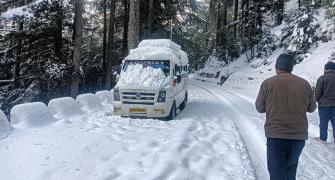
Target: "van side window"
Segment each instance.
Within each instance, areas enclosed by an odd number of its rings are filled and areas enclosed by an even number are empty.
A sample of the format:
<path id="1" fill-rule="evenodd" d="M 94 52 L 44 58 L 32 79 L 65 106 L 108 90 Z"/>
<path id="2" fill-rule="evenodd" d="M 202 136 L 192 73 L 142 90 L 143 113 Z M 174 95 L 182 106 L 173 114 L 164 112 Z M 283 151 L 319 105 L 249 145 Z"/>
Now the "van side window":
<path id="1" fill-rule="evenodd" d="M 175 68 L 176 75 L 179 75 L 180 73 L 180 65 L 179 67 L 176 63 Z"/>

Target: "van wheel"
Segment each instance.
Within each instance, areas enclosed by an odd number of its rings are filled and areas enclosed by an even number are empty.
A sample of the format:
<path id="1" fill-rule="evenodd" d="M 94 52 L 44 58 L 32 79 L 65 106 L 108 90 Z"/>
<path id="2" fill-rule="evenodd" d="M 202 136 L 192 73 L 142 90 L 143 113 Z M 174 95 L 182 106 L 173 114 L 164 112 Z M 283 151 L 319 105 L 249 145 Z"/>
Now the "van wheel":
<path id="1" fill-rule="evenodd" d="M 170 116 L 167 116 L 164 120 L 168 121 L 174 119 L 172 118 L 176 117 L 177 111 L 176 105 L 175 102 L 174 102 L 170 112 L 169 115 Z"/>
<path id="2" fill-rule="evenodd" d="M 181 103 L 180 108 L 181 111 L 185 109 L 187 102 L 188 98 L 188 94 L 186 92 L 184 99 L 185 100 Z"/>

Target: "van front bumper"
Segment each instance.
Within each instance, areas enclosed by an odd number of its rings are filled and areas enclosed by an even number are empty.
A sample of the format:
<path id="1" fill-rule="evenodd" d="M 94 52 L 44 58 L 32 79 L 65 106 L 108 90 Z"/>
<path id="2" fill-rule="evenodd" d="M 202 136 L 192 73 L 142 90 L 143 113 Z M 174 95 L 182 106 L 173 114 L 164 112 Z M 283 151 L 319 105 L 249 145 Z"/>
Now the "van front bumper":
<path id="1" fill-rule="evenodd" d="M 169 114 L 172 106 L 172 102 L 156 103 L 152 105 L 136 104 L 124 104 L 120 101 L 116 102 L 114 100 L 113 104 L 114 114 L 117 115 L 128 117 L 139 117 L 154 118 L 158 118 L 167 117 Z"/>

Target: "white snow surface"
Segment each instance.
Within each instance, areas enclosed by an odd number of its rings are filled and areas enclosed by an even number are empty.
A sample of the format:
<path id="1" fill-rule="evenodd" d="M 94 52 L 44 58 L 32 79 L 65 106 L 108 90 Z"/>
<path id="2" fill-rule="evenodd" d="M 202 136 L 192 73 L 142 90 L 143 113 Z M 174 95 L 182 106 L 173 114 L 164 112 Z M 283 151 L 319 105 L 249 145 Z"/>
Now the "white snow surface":
<path id="1" fill-rule="evenodd" d="M 89 93 L 88 94 L 84 94 L 80 95 L 77 96 L 76 101 L 80 103 L 81 105 L 81 109 L 86 112 L 93 112 L 98 111 L 106 108 L 100 104 L 103 102 L 97 97 L 93 95 L 95 94 Z"/>
<path id="2" fill-rule="evenodd" d="M 27 128 L 23 126 L 18 127 L 6 138 L 0 141 L 0 159 L 7 164 L 0 168 L 1 178 L 6 179 L 74 179 L 111 179 L 115 180 L 134 179 L 160 180 L 165 179 L 202 179 L 215 180 L 219 179 L 226 180 L 255 180 L 255 174 L 246 147 L 232 118 L 225 106 L 217 100 L 217 96 L 197 85 L 191 85 L 190 94 L 191 98 L 187 107 L 175 120 L 167 122 L 149 119 L 131 119 L 112 116 L 101 111 L 97 111 L 86 116 L 71 118 L 67 120 L 60 120 L 53 124 L 35 129 Z"/>
<path id="3" fill-rule="evenodd" d="M 3 17 L 8 18 L 12 18 L 16 16 L 18 16 L 31 17 L 33 14 L 31 9 L 26 6 L 23 6 L 21 7 L 10 9 L 0 15 Z"/>
<path id="4" fill-rule="evenodd" d="M 42 0 L 36 0 L 27 5 L 19 7 L 11 8 L 6 11 L 0 15 L 0 17 L 5 18 L 12 18 L 17 16 L 21 16 L 27 18 L 33 17 L 34 13 L 31 7 L 40 3 L 44 1 Z M 69 0 L 63 0 L 63 6 L 65 7 L 69 5 Z M 50 3 L 52 2 L 49 0 L 49 4 Z"/>
<path id="5" fill-rule="evenodd" d="M 48 103 L 48 107 L 53 116 L 59 119 L 66 119 L 75 116 L 79 116 L 84 114 L 84 112 L 80 109 L 81 107 L 80 103 L 79 103 L 72 98 L 70 97 L 62 97 L 64 98 L 53 99 Z"/>
<path id="6" fill-rule="evenodd" d="M 144 68 L 143 65 L 139 64 L 133 64 L 128 66 L 127 71 L 121 73 L 120 79 L 117 85 L 119 87 L 125 87 L 129 88 L 133 87 L 137 87 L 158 88 L 167 86 L 169 83 L 170 77 L 166 77 L 164 73 L 161 69 L 156 69 L 149 66 Z"/>
<path id="7" fill-rule="evenodd" d="M 106 91 L 99 91 L 95 93 L 95 96 L 100 99 L 100 101 L 104 104 L 112 104 L 113 100 L 113 91 L 114 90 L 110 91 L 104 90 Z"/>
<path id="8" fill-rule="evenodd" d="M 13 130 L 13 129 L 4 113 L 0 110 L 0 140 L 5 136 L 11 131 Z"/>
<path id="9" fill-rule="evenodd" d="M 39 102 L 35 102 L 33 103 L 29 103 L 16 105 L 11 109 L 10 114 L 10 119 L 12 124 L 26 124 L 32 127 L 37 127 L 47 125 L 56 121 L 56 120 L 51 114 L 48 108 L 44 103 Z"/>
<path id="10" fill-rule="evenodd" d="M 176 51 L 177 51 L 181 50 L 181 46 L 180 46 L 172 41 L 168 39 L 156 39 L 154 40 L 144 40 L 139 43 L 138 47 L 164 47 L 172 49 Z"/>
<path id="11" fill-rule="evenodd" d="M 188 63 L 188 58 L 186 53 L 179 48 L 181 47 L 170 40 L 164 39 L 159 39 L 157 40 L 144 40 L 140 43 L 138 48 L 130 50 L 130 54 L 124 59 L 127 60 L 171 60 L 175 62 L 180 64 L 187 65 Z"/>

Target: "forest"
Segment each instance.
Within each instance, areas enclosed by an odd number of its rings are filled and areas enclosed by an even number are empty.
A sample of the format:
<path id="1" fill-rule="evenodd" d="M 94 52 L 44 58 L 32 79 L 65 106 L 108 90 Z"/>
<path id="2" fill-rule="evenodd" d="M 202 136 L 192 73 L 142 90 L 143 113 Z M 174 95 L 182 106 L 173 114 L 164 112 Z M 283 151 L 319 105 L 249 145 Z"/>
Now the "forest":
<path id="1" fill-rule="evenodd" d="M 67 96 L 74 97 L 82 93 L 93 93 L 100 90 L 111 90 L 115 84 L 115 78 L 124 57 L 144 39 L 170 39 L 182 46 L 183 50 L 188 53 L 192 72 L 199 70 L 210 56 L 228 64 L 244 54 L 250 62 L 254 57 L 268 57 L 277 47 L 284 47 L 298 58 L 297 63 L 301 62 L 313 42 L 321 40 L 327 42 L 330 31 L 319 38 L 314 36 L 315 31 L 318 27 L 314 22 L 315 9 L 322 6 L 328 9 L 328 16 L 334 19 L 335 14 L 333 0 L 297 0 L 299 11 L 286 13 L 285 0 L 268 1 L 264 0 L 0 0 L 0 107 L 7 114 L 14 105 L 22 103 L 38 101 L 47 103 L 50 99 Z M 288 24 L 284 38 L 279 42 L 270 32 L 272 28 L 279 26 L 284 22 Z M 297 25 L 305 32 L 296 34 Z"/>

